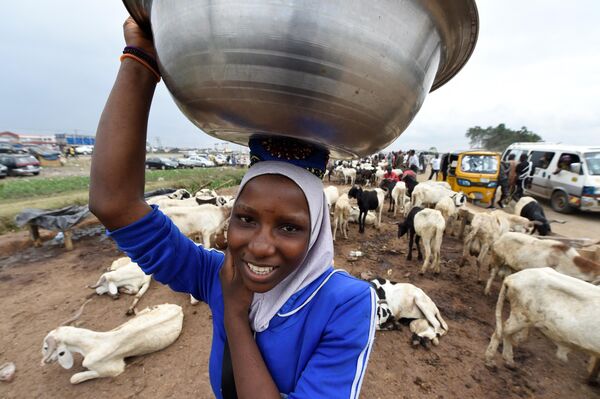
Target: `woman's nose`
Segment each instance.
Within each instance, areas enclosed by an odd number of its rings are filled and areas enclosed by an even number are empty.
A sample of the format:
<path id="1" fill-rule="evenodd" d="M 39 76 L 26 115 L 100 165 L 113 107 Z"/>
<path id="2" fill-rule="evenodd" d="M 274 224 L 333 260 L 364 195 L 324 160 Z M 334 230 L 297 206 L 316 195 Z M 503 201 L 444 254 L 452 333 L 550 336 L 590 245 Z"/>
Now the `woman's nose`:
<path id="1" fill-rule="evenodd" d="M 262 229 L 250 240 L 248 247 L 249 250 L 257 260 L 263 258 L 274 255 L 275 253 L 275 244 L 274 239 L 269 231 L 264 231 L 267 229 Z"/>

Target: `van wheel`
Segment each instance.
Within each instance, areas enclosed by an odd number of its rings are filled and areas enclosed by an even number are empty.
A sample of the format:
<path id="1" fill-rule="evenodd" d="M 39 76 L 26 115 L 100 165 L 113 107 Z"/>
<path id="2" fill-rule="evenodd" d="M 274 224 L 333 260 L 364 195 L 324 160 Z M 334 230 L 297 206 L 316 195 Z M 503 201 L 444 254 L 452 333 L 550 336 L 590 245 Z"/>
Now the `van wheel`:
<path id="1" fill-rule="evenodd" d="M 551 201 L 551 205 L 552 209 L 558 212 L 563 213 L 569 213 L 573 212 L 573 208 L 569 205 L 568 198 L 567 194 L 561 191 L 557 191 L 552 194 Z"/>

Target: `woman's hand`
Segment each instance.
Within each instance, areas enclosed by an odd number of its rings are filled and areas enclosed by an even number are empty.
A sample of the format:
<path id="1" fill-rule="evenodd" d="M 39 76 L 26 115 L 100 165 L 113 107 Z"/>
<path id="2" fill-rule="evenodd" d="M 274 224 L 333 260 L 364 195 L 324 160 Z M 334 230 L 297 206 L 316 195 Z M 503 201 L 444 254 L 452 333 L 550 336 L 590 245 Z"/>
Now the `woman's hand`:
<path id="1" fill-rule="evenodd" d="M 240 273 L 233 264 L 233 260 L 231 254 L 227 251 L 223 267 L 220 272 L 220 279 L 223 293 L 225 316 L 226 320 L 231 317 L 248 322 L 248 315 L 253 296 L 253 292 L 248 289 L 244 284 Z"/>
<path id="2" fill-rule="evenodd" d="M 127 46 L 131 46 L 139 48 L 155 58 L 156 58 L 156 52 L 153 41 L 152 37 L 142 30 L 132 17 L 128 17 L 126 21 L 124 22 L 123 27 L 125 41 Z"/>

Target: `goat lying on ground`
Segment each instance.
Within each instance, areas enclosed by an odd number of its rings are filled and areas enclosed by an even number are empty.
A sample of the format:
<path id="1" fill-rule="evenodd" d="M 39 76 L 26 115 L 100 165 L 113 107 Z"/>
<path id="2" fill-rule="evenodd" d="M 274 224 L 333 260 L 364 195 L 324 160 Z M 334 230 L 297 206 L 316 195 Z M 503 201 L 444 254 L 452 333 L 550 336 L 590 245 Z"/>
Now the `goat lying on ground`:
<path id="1" fill-rule="evenodd" d="M 413 333 L 413 345 L 420 343 L 425 346 L 430 340 L 436 347 L 439 343 L 438 337 L 447 333 L 448 327 L 434 302 L 419 288 L 411 284 L 393 282 L 378 277 L 370 281 L 376 291 L 378 299 L 376 329 L 381 330 L 397 329 L 400 319 L 413 319 L 410 323 L 410 328 Z"/>
<path id="2" fill-rule="evenodd" d="M 600 282 L 600 264 L 583 257 L 574 249 L 558 241 L 536 238 L 526 234 L 509 232 L 502 235 L 492 244 L 490 254 L 490 275 L 485 288 L 485 295 L 489 294 L 493 280 L 500 270 L 503 276 L 524 269 L 550 267 L 563 274 L 589 282 Z"/>
<path id="3" fill-rule="evenodd" d="M 148 198 L 146 201 L 149 204 L 155 204 L 159 201 L 165 199 L 182 200 L 191 198 L 191 195 L 187 190 L 183 189 L 178 189 L 172 193 L 163 195 L 159 195 Z"/>
<path id="4" fill-rule="evenodd" d="M 511 368 L 515 367 L 513 356 L 513 345 L 517 345 L 527 337 L 528 329 L 535 327 L 557 345 L 557 357 L 566 362 L 570 349 L 580 350 L 591 356 L 588 382 L 593 383 L 597 380 L 600 369 L 600 320 L 597 316 L 600 308 L 600 288 L 577 279 L 561 274 L 550 268 L 524 270 L 509 276 L 503 282 L 496 306 L 496 328 L 485 353 L 485 362 L 487 367 L 495 367 L 494 359 L 499 343 L 504 342 L 502 355 L 507 366 Z M 506 298 L 510 304 L 510 317 L 503 322 L 502 317 L 503 305 Z"/>
<path id="5" fill-rule="evenodd" d="M 418 242 L 422 241 L 425 253 L 425 258 L 419 274 L 424 274 L 431 264 L 435 274 L 441 273 L 440 264 L 440 254 L 443 235 L 445 224 L 443 216 L 439 211 L 431 209 L 425 209 L 418 207 L 413 207 L 404 222 L 399 224 L 398 233 L 399 238 L 408 232 L 409 234 L 409 247 L 407 260 L 412 260 L 412 249 L 413 237 L 417 235 L 416 242 L 420 260 L 422 257 Z"/>
<path id="6" fill-rule="evenodd" d="M 369 210 L 374 210 L 377 215 L 377 220 L 376 227 L 379 228 L 381 223 L 381 215 L 384 203 L 385 194 L 383 190 L 377 188 L 372 191 L 367 190 L 363 191 L 361 187 L 353 186 L 348 193 L 348 197 L 356 199 L 360 211 L 359 218 L 359 233 L 364 233 L 365 227 L 365 219 Z"/>
<path id="7" fill-rule="evenodd" d="M 69 326 L 61 326 L 48 333 L 43 342 L 42 353 L 42 365 L 57 362 L 65 369 L 70 369 L 74 363 L 73 352 L 77 352 L 84 356 L 82 365 L 89 370 L 72 375 L 70 382 L 74 385 L 91 379 L 103 377 L 115 377 L 121 374 L 125 368 L 125 358 L 144 355 L 161 350 L 172 344 L 179 336 L 182 328 L 183 314 L 181 307 L 173 304 L 164 304 L 142 310 L 132 319 L 108 332 L 98 332 L 86 329 Z"/>
<path id="8" fill-rule="evenodd" d="M 135 314 L 135 308 L 140 299 L 148 289 L 151 281 L 151 276 L 145 274 L 137 264 L 131 261 L 130 257 L 123 257 L 114 261 L 109 269 L 106 273 L 102 274 L 98 281 L 93 285 L 88 287 L 95 290 L 98 295 L 102 295 L 108 292 L 114 299 L 118 298 L 119 293 L 124 293 L 130 295 L 136 295 L 131 305 L 127 311 L 127 315 Z"/>

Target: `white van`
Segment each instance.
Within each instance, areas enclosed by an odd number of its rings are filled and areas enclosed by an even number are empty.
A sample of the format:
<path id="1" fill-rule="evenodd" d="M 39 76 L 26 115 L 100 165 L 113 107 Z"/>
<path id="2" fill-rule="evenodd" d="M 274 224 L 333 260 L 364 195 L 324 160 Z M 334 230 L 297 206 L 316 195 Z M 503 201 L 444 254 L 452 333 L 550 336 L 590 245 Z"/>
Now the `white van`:
<path id="1" fill-rule="evenodd" d="M 541 143 L 515 143 L 506 148 L 501 160 L 506 161 L 511 154 L 515 154 L 515 159 L 518 163 L 520 155 L 526 153 L 532 165 L 531 184 L 525 190 L 525 194 L 549 199 L 553 209 L 559 212 L 567 213 L 575 209 L 580 209 L 586 211 L 600 211 L 600 146 L 578 146 L 561 144 Z"/>

